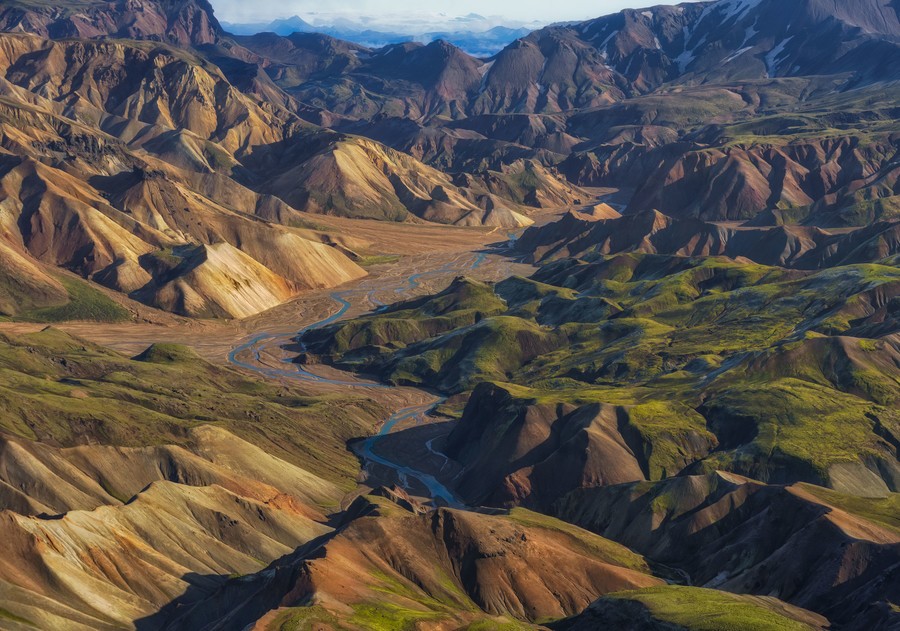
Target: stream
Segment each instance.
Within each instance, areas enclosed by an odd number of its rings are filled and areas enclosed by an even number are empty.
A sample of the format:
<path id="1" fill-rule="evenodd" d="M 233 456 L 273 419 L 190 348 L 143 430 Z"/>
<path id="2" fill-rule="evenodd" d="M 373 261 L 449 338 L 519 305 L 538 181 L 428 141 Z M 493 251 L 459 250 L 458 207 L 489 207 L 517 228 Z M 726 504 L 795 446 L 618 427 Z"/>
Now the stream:
<path id="1" fill-rule="evenodd" d="M 357 288 L 332 293 L 330 297 L 339 308 L 327 317 L 292 333 L 259 333 L 249 338 L 233 349 L 228 355 L 228 362 L 243 369 L 249 370 L 268 378 L 286 378 L 299 381 L 365 389 L 388 389 L 394 386 L 372 382 L 334 379 L 314 374 L 289 359 L 280 360 L 291 368 L 275 368 L 264 365 L 262 356 L 266 349 L 299 339 L 308 331 L 325 327 L 341 319 L 353 305 L 352 298 L 360 296 L 376 307 L 371 313 L 383 310 L 388 306 L 374 298 L 374 293 L 388 291 L 384 289 L 373 290 Z M 439 502 L 452 507 L 463 507 L 464 503 L 459 500 L 452 491 L 430 474 L 402 465 L 376 453 L 375 447 L 398 423 L 426 416 L 445 400 L 440 398 L 431 403 L 399 409 L 383 422 L 378 433 L 360 442 L 355 449 L 363 460 L 387 467 L 395 471 L 401 486 L 408 489 L 408 479 L 413 478 L 429 491 L 433 504 Z M 420 288 L 422 279 L 447 274 L 460 274 L 477 269 L 486 261 L 487 253 L 475 253 L 465 264 L 450 262 L 436 269 L 413 274 L 406 278 L 402 285 L 393 290 L 398 297 Z M 238 358 L 247 352 L 251 353 L 255 363 Z"/>

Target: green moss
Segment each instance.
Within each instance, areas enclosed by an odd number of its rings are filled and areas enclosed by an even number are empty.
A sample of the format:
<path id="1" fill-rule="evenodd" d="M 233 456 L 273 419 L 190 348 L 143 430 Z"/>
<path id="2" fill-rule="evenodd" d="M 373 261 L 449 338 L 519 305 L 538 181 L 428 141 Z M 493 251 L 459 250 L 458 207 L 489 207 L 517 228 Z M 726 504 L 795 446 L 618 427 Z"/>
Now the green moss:
<path id="1" fill-rule="evenodd" d="M 39 628 L 38 625 L 27 619 L 17 615 L 3 608 L 0 608 L 0 620 L 6 620 L 12 622 L 22 624 L 36 628 Z"/>
<path id="2" fill-rule="evenodd" d="M 518 507 L 511 510 L 509 514 L 509 519 L 526 527 L 535 528 L 556 532 L 565 536 L 588 554 L 605 562 L 622 567 L 649 574 L 651 570 L 643 557 L 624 546 L 604 538 L 578 527 L 548 516 Z"/>
<path id="3" fill-rule="evenodd" d="M 66 276 L 61 276 L 57 278 L 69 294 L 69 302 L 61 306 L 47 307 L 29 310 L 18 315 L 15 319 L 22 321 L 50 323 L 81 320 L 103 322 L 118 322 L 128 320 L 131 316 L 129 311 L 97 289 L 86 282 Z"/>
<path id="4" fill-rule="evenodd" d="M 195 351 L 187 346 L 176 344 L 156 343 L 134 358 L 138 361 L 160 364 L 168 364 L 201 362 L 203 361 Z"/>
<path id="5" fill-rule="evenodd" d="M 503 620 L 480 620 L 472 623 L 461 628 L 461 631 L 529 631 L 535 629 L 535 625 L 530 625 L 519 621 Z"/>
<path id="6" fill-rule="evenodd" d="M 606 403 L 630 407 L 628 429 L 641 449 L 645 474 L 654 479 L 671 476 L 694 462 L 767 479 L 780 475 L 825 484 L 830 465 L 886 456 L 883 442 L 875 432 L 876 424 L 892 427 L 900 394 L 900 378 L 880 341 L 847 342 L 877 287 L 900 281 L 900 269 L 884 265 L 851 265 L 815 272 L 797 272 L 720 258 L 684 258 L 633 253 L 584 261 L 563 260 L 546 265 L 530 279 L 513 277 L 495 285 L 460 280 L 442 293 L 393 306 L 375 315 L 340 323 L 321 334 L 318 348 L 343 367 L 362 369 L 394 383 L 428 386 L 459 395 L 486 381 L 505 385 L 513 397 L 544 403 Z"/>
<path id="7" fill-rule="evenodd" d="M 631 601 L 641 603 L 655 619 L 667 623 L 679 625 L 691 631 L 809 631 L 811 627 L 778 612 L 763 599 L 737 595 L 709 589 L 670 585 L 631 591 L 614 593 L 605 597 L 606 601 Z"/>
<path id="8" fill-rule="evenodd" d="M 828 387 L 792 378 L 773 380 L 765 379 L 758 383 L 742 383 L 737 387 L 717 393 L 709 407 L 716 417 L 740 419 L 742 423 L 753 423 L 757 434 L 753 442 L 755 455 L 773 459 L 786 458 L 808 463 L 826 480 L 828 467 L 834 463 L 857 462 L 861 455 L 874 453 L 878 438 L 873 432 L 867 415 L 879 412 L 877 406 L 850 394 L 840 392 Z"/>
<path id="9" fill-rule="evenodd" d="M 334 231 L 334 227 L 326 224 L 320 223 L 306 219 L 295 219 L 290 220 L 289 225 L 291 227 L 305 230 L 309 230 L 321 232 L 325 232 Z"/>
<path id="10" fill-rule="evenodd" d="M 369 255 L 360 257 L 356 262 L 359 265 L 363 267 L 370 267 L 378 265 L 394 264 L 400 261 L 402 257 L 400 255 L 392 254 L 382 254 L 380 255 Z"/>
<path id="11" fill-rule="evenodd" d="M 412 609 L 386 602 L 372 602 L 352 605 L 353 613 L 348 622 L 358 625 L 362 628 L 374 631 L 411 631 L 415 629 L 418 622 L 425 621 L 436 621 L 448 618 L 448 614 L 432 611 Z"/>
<path id="12" fill-rule="evenodd" d="M 717 438 L 707 430 L 705 418 L 686 405 L 677 401 L 653 401 L 632 407 L 628 411 L 628 422 L 638 433 L 644 446 L 644 457 L 647 463 L 648 477 L 652 480 L 660 480 L 677 474 L 687 465 L 707 455 L 709 447 L 717 444 Z"/>
<path id="13" fill-rule="evenodd" d="M 329 629 L 339 629 L 343 630 L 348 628 L 340 623 L 336 616 L 320 606 L 313 606 L 309 607 L 299 607 L 289 608 L 281 612 L 271 624 L 270 628 L 276 631 L 319 631 L 324 628 Z"/>
<path id="14" fill-rule="evenodd" d="M 381 406 L 362 397 L 339 394 L 310 398 L 289 387 L 259 382 L 233 370 L 210 364 L 185 347 L 164 344 L 153 346 L 134 360 L 51 328 L 38 333 L 20 336 L 0 336 L 0 429 L 13 434 L 65 446 L 93 442 L 121 446 L 185 444 L 188 429 L 205 424 L 218 425 L 280 457 L 332 481 L 348 491 L 354 487 L 359 463 L 344 446 L 350 438 L 366 435 L 386 412 Z"/>
<path id="15" fill-rule="evenodd" d="M 815 485 L 800 483 L 798 487 L 825 502 L 840 509 L 886 527 L 895 532 L 900 534 L 900 493 L 892 493 L 884 498 L 865 498 L 847 495 Z"/>

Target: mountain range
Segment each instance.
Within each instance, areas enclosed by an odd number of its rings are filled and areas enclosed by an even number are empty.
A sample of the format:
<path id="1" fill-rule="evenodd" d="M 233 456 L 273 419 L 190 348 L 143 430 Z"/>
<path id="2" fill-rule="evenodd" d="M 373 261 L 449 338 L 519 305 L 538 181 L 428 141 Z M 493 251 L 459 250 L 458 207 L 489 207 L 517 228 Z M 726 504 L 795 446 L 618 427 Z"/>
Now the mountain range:
<path id="1" fill-rule="evenodd" d="M 427 44 L 437 40 L 447 41 L 471 55 L 478 57 L 491 57 L 513 41 L 529 34 L 532 29 L 522 26 L 513 27 L 501 25 L 491 25 L 494 21 L 475 14 L 471 14 L 463 18 L 458 18 L 464 28 L 457 30 L 436 30 L 423 23 L 418 31 L 386 31 L 373 28 L 369 19 L 359 23 L 343 18 L 333 25 L 327 25 L 318 20 L 316 26 L 297 16 L 278 19 L 265 23 L 236 23 L 222 22 L 222 27 L 229 33 L 240 36 L 248 36 L 263 33 L 272 33 L 285 37 L 298 33 L 319 33 L 372 48 L 377 48 L 414 41 Z"/>
<path id="2" fill-rule="evenodd" d="M 900 629 L 900 9 L 897 0 L 714 0 L 636 9 L 535 30 L 429 33 L 423 42 L 350 28 L 323 32 L 298 19 L 243 27 L 220 23 L 207 0 L 6 0 L 0 7 L 0 393 L 0 629 L 521 630 L 621 628 L 654 631 Z"/>

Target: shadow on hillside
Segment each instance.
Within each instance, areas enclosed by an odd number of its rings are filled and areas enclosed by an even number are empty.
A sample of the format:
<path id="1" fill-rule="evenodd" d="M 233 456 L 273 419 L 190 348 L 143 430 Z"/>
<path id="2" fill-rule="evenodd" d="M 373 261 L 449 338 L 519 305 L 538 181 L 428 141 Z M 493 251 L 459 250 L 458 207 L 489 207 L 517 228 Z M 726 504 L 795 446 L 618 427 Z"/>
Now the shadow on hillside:
<path id="1" fill-rule="evenodd" d="M 303 604 L 306 595 L 305 568 L 303 561 L 324 555 L 323 545 L 335 535 L 336 531 L 316 538 L 292 552 L 274 561 L 261 571 L 243 576 L 205 575 L 193 572 L 185 574 L 181 579 L 190 584 L 183 594 L 161 607 L 159 611 L 134 622 L 136 631 L 194 631 L 209 628 L 243 629 L 255 622 L 268 612 L 284 604 L 285 599 L 290 598 L 292 604 Z"/>
<path id="2" fill-rule="evenodd" d="M 286 604 L 303 605 L 310 589 L 306 582 L 305 560 L 316 558 L 324 554 L 324 545 L 344 526 L 347 513 L 337 513 L 327 523 L 337 530 L 312 540 L 291 553 L 276 560 L 260 571 L 243 576 L 206 575 L 194 572 L 185 574 L 181 579 L 189 584 L 184 593 L 163 606 L 156 612 L 134 622 L 136 631 L 188 630 L 192 631 L 209 628 L 242 629 L 253 623 L 270 611 Z M 380 455 L 390 454 L 391 459 L 396 458 L 400 466 L 408 468 L 424 467 L 446 482 L 456 474 L 453 463 L 441 455 L 422 447 L 433 441 L 438 444 L 449 430 L 448 423 L 432 423 L 412 427 L 384 436 L 378 440 L 377 451 Z M 375 486 L 396 484 L 398 477 L 389 475 L 387 466 L 376 464 L 378 478 L 370 480 Z M 419 494 L 426 489 L 409 479 L 415 493 Z"/>

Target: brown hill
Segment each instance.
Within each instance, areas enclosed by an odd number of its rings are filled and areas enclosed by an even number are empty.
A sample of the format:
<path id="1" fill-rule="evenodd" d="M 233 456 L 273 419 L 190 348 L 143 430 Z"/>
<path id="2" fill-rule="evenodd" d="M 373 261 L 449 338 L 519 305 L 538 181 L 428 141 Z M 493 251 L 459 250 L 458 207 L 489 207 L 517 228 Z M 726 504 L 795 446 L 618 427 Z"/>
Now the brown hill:
<path id="1" fill-rule="evenodd" d="M 689 218 L 676 220 L 655 210 L 599 219 L 578 213 L 570 213 L 557 222 L 530 229 L 516 242 L 515 247 L 531 261 L 546 261 L 570 257 L 589 257 L 627 252 L 656 253 L 683 257 L 698 256 L 725 256 L 737 259 L 748 259 L 761 264 L 811 270 L 840 265 L 883 261 L 900 252 L 900 221 L 882 221 L 851 231 L 829 231 L 818 228 L 801 226 L 751 227 L 734 224 L 717 224 Z"/>
<path id="2" fill-rule="evenodd" d="M 3 567 L 4 608 L 20 619 L 45 629 L 113 629 L 131 625 L 134 620 L 154 611 L 190 586 L 210 588 L 223 580 L 214 576 L 250 572 L 329 530 L 309 519 L 286 498 L 259 501 L 243 497 L 216 486 L 196 488 L 160 481 L 146 488 L 125 506 L 103 507 L 90 511 L 72 511 L 56 520 L 27 517 L 7 511 L 0 512 L 0 529 L 6 542 Z"/>
<path id="3" fill-rule="evenodd" d="M 175 280 L 165 282 L 164 277 L 135 292 L 134 296 L 146 304 L 172 312 L 197 317 L 247 317 L 276 306 L 296 295 L 298 288 L 240 251 L 225 243 L 205 246 L 187 254 L 173 271 L 176 276 Z"/>
<path id="4" fill-rule="evenodd" d="M 264 185 L 264 190 L 284 199 L 293 206 L 312 212 L 395 220 L 407 219 L 409 213 L 427 220 L 448 224 L 522 227 L 531 223 L 525 206 L 486 191 L 478 192 L 472 182 L 468 188 L 457 187 L 447 174 L 426 166 L 411 157 L 364 138 L 356 137 L 344 139 L 298 166 L 274 177 Z M 533 205 L 538 205 L 539 200 L 533 199 Z"/>
<path id="5" fill-rule="evenodd" d="M 620 541 L 655 560 L 685 570 L 693 584 L 735 592 L 774 596 L 798 606 L 818 611 L 849 628 L 865 628 L 871 615 L 889 628 L 897 615 L 885 615 L 896 596 L 897 557 L 900 547 L 896 518 L 896 496 L 883 500 L 860 500 L 808 485 L 769 486 L 730 474 L 715 473 L 704 476 L 685 476 L 650 485 L 643 483 L 577 491 L 559 503 L 558 514 L 584 527 Z"/>
<path id="6" fill-rule="evenodd" d="M 3 36 L 8 93 L 15 98 L 3 102 L 0 114 L 5 149 L 17 155 L 5 155 L 0 180 L 7 201 L 4 237 L 11 246 L 48 264 L 62 266 L 103 284 L 187 315 L 244 316 L 275 305 L 305 289 L 336 285 L 365 274 L 342 253 L 276 223 L 293 221 L 298 213 L 273 197 L 256 194 L 224 175 L 211 175 L 217 160 L 233 166 L 239 163 L 225 149 L 274 141 L 291 125 L 272 125 L 274 116 L 229 86 L 215 70 L 170 49 L 147 49 L 123 43 L 48 43 L 30 36 Z M 262 270 L 243 276 L 232 266 L 209 276 L 199 294 L 185 299 L 182 289 L 164 299 L 156 297 L 157 288 L 192 270 L 195 265 L 175 253 L 201 246 L 226 247 L 226 243 L 237 248 Z M 249 302 L 232 291 L 238 278 L 249 283 L 244 290 L 265 298 Z M 65 81 L 79 72 L 109 80 L 90 79 L 73 88 Z M 167 68 L 152 84 L 138 80 L 151 69 Z M 42 96 L 23 91 L 43 80 Z M 66 116 L 59 99 L 68 101 Z"/>
<path id="7" fill-rule="evenodd" d="M 4 411 L 0 433 L 0 527 L 5 541 L 0 582 L 5 620 L 12 624 L 51 629 L 120 629 L 154 613 L 188 589 L 208 594 L 231 575 L 253 573 L 303 544 L 330 531 L 323 514 L 337 507 L 347 488 L 353 487 L 358 464 L 343 445 L 349 436 L 367 433 L 384 411 L 371 402 L 341 400 L 322 405 L 287 386 L 273 388 L 204 361 L 184 347 L 156 345 L 132 360 L 50 328 L 37 334 L 0 339 L 0 406 Z"/>
<path id="8" fill-rule="evenodd" d="M 717 447 L 718 439 L 707 430 L 705 421 L 689 408 L 682 406 L 616 406 L 605 404 L 577 405 L 553 402 L 551 396 L 546 402 L 515 395 L 517 388 L 483 383 L 475 388 L 457 425 L 447 438 L 444 451 L 464 467 L 458 479 L 458 491 L 472 504 L 498 506 L 525 505 L 544 511 L 557 499 L 572 489 L 618 484 L 647 479 L 658 479 L 674 475 L 707 455 Z M 684 416 L 688 419 L 663 434 L 650 436 L 642 431 L 642 421 L 649 417 L 656 421 L 671 416 Z"/>
<path id="9" fill-rule="evenodd" d="M 60 282 L 50 276 L 47 272 L 24 255 L 0 241 L 0 315 L 13 316 L 31 309 L 65 304 L 68 300 L 67 292 Z"/>
<path id="10" fill-rule="evenodd" d="M 444 508 L 423 514 L 401 497 L 388 498 L 372 496 L 359 498 L 347 512 L 354 517 L 335 534 L 274 564 L 266 571 L 226 584 L 215 596 L 183 606 L 172 606 L 151 621 L 175 629 L 252 624 L 273 609 L 281 607 L 279 620 L 303 620 L 324 610 L 331 618 L 347 622 L 350 628 L 364 628 L 378 619 L 426 619 L 438 624 L 457 625 L 485 618 L 485 614 L 521 620 L 556 618 L 585 607 L 593 595 L 622 588 L 659 585 L 639 556 L 613 543 L 547 517 L 519 509 L 508 516 L 493 516 Z M 225 601 L 243 603 L 223 616 L 220 608 Z M 561 563 L 568 569 L 564 575 L 556 571 Z"/>

